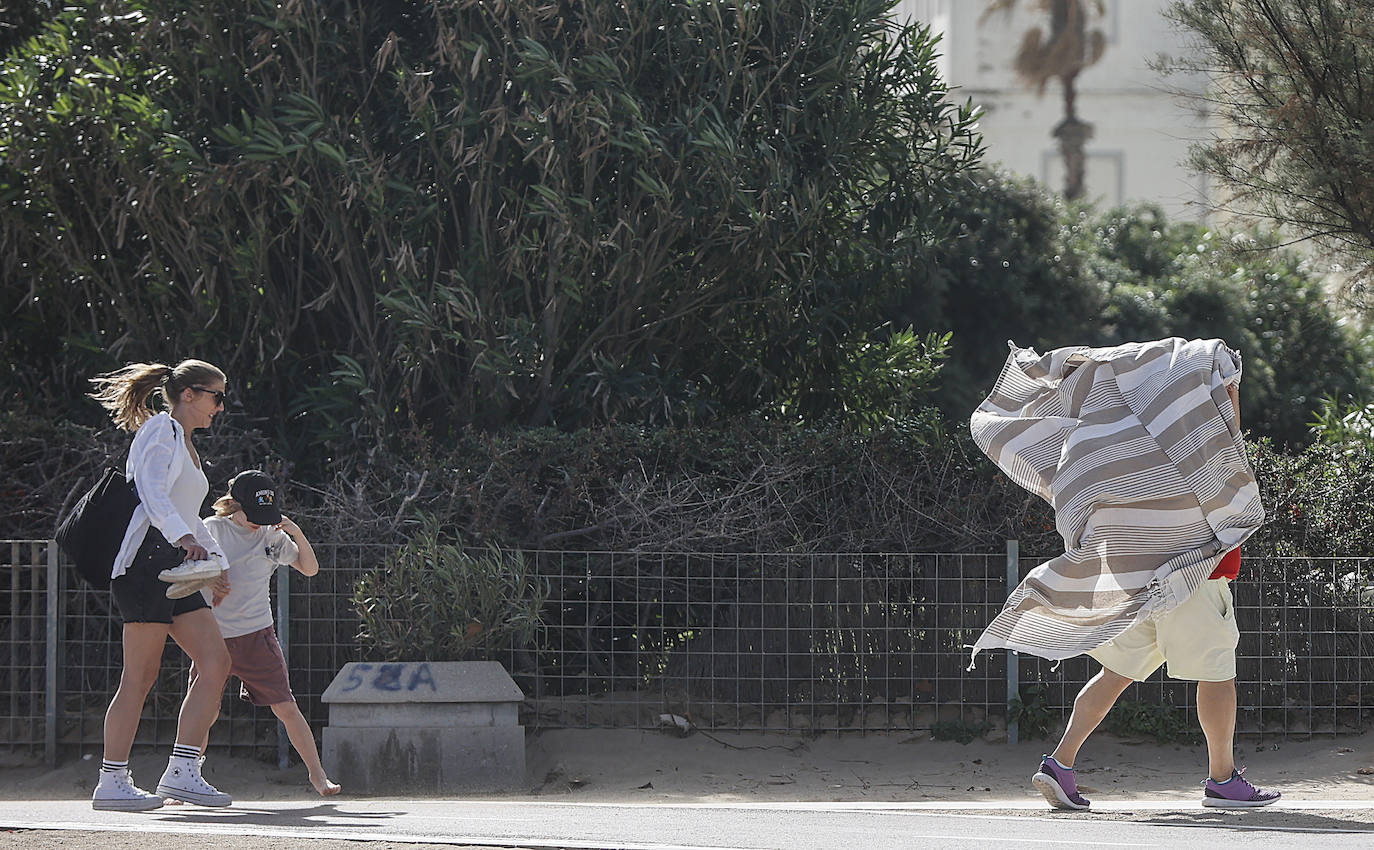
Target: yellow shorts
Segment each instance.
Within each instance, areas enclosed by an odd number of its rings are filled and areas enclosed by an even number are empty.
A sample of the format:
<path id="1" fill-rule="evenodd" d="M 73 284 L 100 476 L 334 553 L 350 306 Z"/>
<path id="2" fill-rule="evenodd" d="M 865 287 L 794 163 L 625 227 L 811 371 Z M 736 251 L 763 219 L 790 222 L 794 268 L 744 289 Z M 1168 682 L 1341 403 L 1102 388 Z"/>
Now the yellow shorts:
<path id="1" fill-rule="evenodd" d="M 1203 583 L 1184 603 L 1157 620 L 1148 619 L 1138 623 L 1114 639 L 1088 653 L 1108 670 L 1136 681 L 1147 679 L 1161 664 L 1167 662 L 1166 673 L 1171 678 L 1190 681 L 1219 682 L 1236 678 L 1236 650 L 1239 636 L 1228 579 L 1212 579 Z"/>

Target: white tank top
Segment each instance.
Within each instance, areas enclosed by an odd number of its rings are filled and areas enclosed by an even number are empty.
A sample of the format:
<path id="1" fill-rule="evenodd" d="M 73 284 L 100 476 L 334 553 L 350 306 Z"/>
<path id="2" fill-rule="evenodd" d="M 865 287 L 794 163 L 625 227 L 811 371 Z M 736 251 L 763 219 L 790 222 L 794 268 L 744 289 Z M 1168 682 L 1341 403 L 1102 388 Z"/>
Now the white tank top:
<path id="1" fill-rule="evenodd" d="M 189 528 L 195 529 L 200 521 L 200 510 L 208 493 L 208 480 L 201 468 L 196 466 L 183 443 L 181 449 L 188 454 L 180 473 L 172 483 L 169 496 L 179 515 Z"/>

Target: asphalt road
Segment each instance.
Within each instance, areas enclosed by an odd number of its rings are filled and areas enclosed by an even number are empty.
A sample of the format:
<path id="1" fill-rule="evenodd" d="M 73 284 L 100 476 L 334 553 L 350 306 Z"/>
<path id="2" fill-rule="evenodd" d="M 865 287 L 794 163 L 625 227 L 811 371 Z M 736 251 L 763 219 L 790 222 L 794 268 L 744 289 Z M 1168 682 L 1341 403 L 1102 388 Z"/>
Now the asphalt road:
<path id="1" fill-rule="evenodd" d="M 131 845 L 126 839 L 145 836 L 136 846 L 154 850 L 169 839 L 205 838 L 222 850 L 260 846 L 268 839 L 304 839 L 525 848 L 585 848 L 593 850 L 787 850 L 954 848 L 1204 848 L 1212 850 L 1221 842 L 1228 848 L 1374 848 L 1374 801 L 1340 802 L 1301 801 L 1249 812 L 1225 812 L 1162 802 L 1096 807 L 1091 815 L 1050 812 L 1041 805 L 921 803 L 615 804 L 485 800 L 466 801 L 357 799 L 333 803 L 270 802 L 238 804 L 222 810 L 177 805 L 142 814 L 95 812 L 83 801 L 0 801 L 0 829 L 41 830 L 10 835 L 14 840 L 36 845 L 35 837 L 63 836 L 61 846 L 79 850 Z"/>

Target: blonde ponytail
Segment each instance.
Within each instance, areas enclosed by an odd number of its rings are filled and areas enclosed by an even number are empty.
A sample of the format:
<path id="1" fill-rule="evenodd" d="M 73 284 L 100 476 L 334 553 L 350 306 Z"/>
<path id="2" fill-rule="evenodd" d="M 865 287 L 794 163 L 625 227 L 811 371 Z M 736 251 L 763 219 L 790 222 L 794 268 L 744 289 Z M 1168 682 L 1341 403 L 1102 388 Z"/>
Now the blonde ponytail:
<path id="1" fill-rule="evenodd" d="M 100 375 L 89 380 L 97 389 L 89 395 L 110 413 L 115 424 L 123 430 L 134 431 L 155 414 L 148 404 L 149 397 L 157 390 L 161 389 L 173 372 L 172 368 L 164 364 L 135 363 L 112 372 Z"/>
<path id="2" fill-rule="evenodd" d="M 160 394 L 162 403 L 169 408 L 185 388 L 207 383 L 224 382 L 226 378 L 220 369 L 202 360 L 186 359 L 173 368 L 160 363 L 136 363 L 90 379 L 96 389 L 89 395 L 108 411 L 119 428 L 133 432 L 156 413 L 148 401 L 155 392 Z"/>

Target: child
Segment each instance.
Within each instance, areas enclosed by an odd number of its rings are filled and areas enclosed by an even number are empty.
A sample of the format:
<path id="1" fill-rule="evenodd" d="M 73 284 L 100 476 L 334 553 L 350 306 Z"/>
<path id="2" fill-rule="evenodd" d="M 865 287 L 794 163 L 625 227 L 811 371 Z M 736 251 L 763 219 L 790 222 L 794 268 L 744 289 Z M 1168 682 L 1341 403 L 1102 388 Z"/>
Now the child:
<path id="1" fill-rule="evenodd" d="M 279 565 L 289 564 L 305 577 L 316 575 L 320 566 L 309 542 L 295 522 L 281 514 L 277 505 L 275 482 L 260 470 L 241 471 L 230 483 L 229 493 L 214 503 L 215 515 L 204 523 L 223 550 L 228 566 L 228 592 L 222 593 L 223 584 L 213 589 L 213 611 L 231 657 L 231 674 L 242 680 L 242 696 L 258 706 L 268 705 L 286 728 L 289 739 L 307 767 L 311 784 L 323 797 L 338 794 L 342 787 L 330 780 L 322 766 L 312 732 L 290 689 L 285 661 L 274 629 L 269 593 L 270 580 Z"/>

